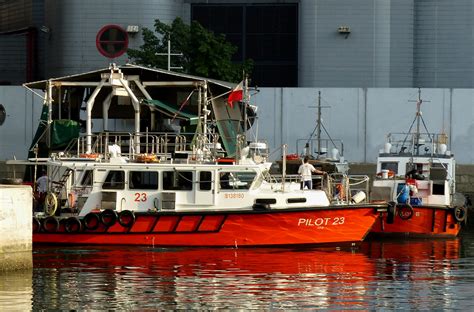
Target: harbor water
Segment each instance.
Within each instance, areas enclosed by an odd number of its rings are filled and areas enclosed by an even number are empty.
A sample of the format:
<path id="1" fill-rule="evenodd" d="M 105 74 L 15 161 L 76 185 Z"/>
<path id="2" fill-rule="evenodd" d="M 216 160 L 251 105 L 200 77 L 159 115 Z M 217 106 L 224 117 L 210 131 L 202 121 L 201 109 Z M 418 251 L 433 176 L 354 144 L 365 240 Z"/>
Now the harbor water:
<path id="1" fill-rule="evenodd" d="M 95 247 L 91 246 L 73 247 L 35 247 L 33 253 L 33 270 L 0 274 L 0 311 L 51 310 L 119 310 L 192 309 L 238 309 L 285 310 L 289 309 L 424 310 L 470 310 L 474 304 L 472 285 L 474 281 L 474 228 L 465 230 L 458 239 L 416 240 L 370 240 L 355 248 L 259 248 L 237 249 L 167 249 L 148 247 Z"/>

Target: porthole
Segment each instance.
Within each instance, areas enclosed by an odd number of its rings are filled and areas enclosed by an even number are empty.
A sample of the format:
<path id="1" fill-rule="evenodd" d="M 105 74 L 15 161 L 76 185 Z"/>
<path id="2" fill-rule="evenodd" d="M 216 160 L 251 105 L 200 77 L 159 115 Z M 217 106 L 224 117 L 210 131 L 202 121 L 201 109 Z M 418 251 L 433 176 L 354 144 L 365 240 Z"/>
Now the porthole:
<path id="1" fill-rule="evenodd" d="M 126 52 L 128 47 L 128 34 L 124 29 L 117 25 L 107 25 L 100 29 L 96 37 L 96 46 L 100 53 L 105 56 L 109 58 L 115 58 L 120 56 Z"/>
<path id="2" fill-rule="evenodd" d="M 1 103 L 0 106 L 0 127 L 5 122 L 6 116 L 6 111 L 3 105 Z"/>

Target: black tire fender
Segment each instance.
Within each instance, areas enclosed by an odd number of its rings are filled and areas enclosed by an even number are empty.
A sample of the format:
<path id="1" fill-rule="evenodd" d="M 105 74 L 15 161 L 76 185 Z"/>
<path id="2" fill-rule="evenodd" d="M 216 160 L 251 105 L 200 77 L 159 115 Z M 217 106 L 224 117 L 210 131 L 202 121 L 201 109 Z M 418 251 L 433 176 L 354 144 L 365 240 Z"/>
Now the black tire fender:
<path id="1" fill-rule="evenodd" d="M 388 205 L 387 210 L 387 214 L 386 223 L 389 224 L 393 224 L 396 213 L 396 203 L 394 202 L 389 202 Z"/>
<path id="2" fill-rule="evenodd" d="M 33 233 L 37 233 L 40 232 L 41 228 L 41 223 L 37 217 L 33 217 L 32 220 L 32 231 Z"/>
<path id="3" fill-rule="evenodd" d="M 82 224 L 80 220 L 76 217 L 70 217 L 66 219 L 65 224 L 65 231 L 69 233 L 78 233 L 82 231 Z"/>
<path id="4" fill-rule="evenodd" d="M 135 216 L 134 212 L 129 210 L 122 210 L 118 215 L 118 222 L 121 226 L 129 228 L 132 227 L 135 222 L 136 217 Z"/>
<path id="5" fill-rule="evenodd" d="M 101 221 L 100 222 L 100 217 L 98 213 L 94 213 L 90 212 L 84 216 L 83 221 L 82 219 L 85 229 L 92 231 L 96 230 L 99 226 Z"/>
<path id="6" fill-rule="evenodd" d="M 462 222 L 466 220 L 467 216 L 467 208 L 463 206 L 459 206 L 455 207 L 453 212 L 455 220 L 458 222 Z"/>
<path id="7" fill-rule="evenodd" d="M 106 227 L 110 227 L 114 225 L 117 222 L 118 216 L 116 211 L 111 209 L 104 209 L 100 214 L 100 220 Z"/>
<path id="8" fill-rule="evenodd" d="M 42 227 L 44 231 L 44 232 L 51 233 L 57 232 L 59 228 L 59 220 L 54 216 L 48 216 L 42 220 Z"/>

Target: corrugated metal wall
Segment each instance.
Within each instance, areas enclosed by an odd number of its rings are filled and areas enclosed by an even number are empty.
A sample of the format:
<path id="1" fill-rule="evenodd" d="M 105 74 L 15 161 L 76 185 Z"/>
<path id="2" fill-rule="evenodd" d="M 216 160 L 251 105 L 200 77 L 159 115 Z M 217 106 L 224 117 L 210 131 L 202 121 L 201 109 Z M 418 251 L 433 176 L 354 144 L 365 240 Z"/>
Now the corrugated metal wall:
<path id="1" fill-rule="evenodd" d="M 456 0 L 452 1 L 436 0 L 417 0 L 415 8 L 417 15 L 415 30 L 415 86 L 444 87 L 449 86 L 461 88 L 474 86 L 473 76 L 474 72 L 473 64 L 474 48 L 473 40 L 474 0 Z"/>
<path id="2" fill-rule="evenodd" d="M 32 142 L 35 133 L 38 126 L 43 103 L 42 99 L 22 87 L 16 86 L 0 86 L 0 102 L 4 107 L 7 115 L 4 123 L 0 127 L 0 161 L 16 158 L 19 159 L 26 159 L 28 154 L 28 149 Z"/>
<path id="3" fill-rule="evenodd" d="M 101 55 L 96 48 L 96 35 L 103 26 L 110 24 L 115 24 L 125 29 L 129 24 L 154 29 L 154 20 L 158 18 L 167 23 L 172 21 L 175 17 L 182 16 L 183 6 L 183 0 L 160 0 L 125 1 L 103 0 L 70 0 L 64 1 L 46 0 L 46 25 L 51 28 L 51 37 L 46 43 L 48 52 L 46 62 L 48 69 L 49 76 L 61 76 L 73 73 L 77 73 L 107 67 L 111 61 L 120 64 L 124 64 L 128 61 L 126 53 L 117 59 L 109 59 Z M 141 33 L 129 36 L 129 48 L 138 48 L 142 43 Z"/>
<path id="4" fill-rule="evenodd" d="M 0 2 L 0 32 L 10 31 L 26 27 L 26 25 L 31 25 L 33 22 L 33 0 L 8 0 Z M 36 0 L 36 2 L 42 2 L 42 0 Z"/>
<path id="5" fill-rule="evenodd" d="M 413 78 L 413 19 L 414 13 L 413 0 L 405 1 L 379 0 L 361 0 L 357 1 L 345 0 L 332 1 L 320 0 L 300 0 L 300 45 L 299 58 L 300 62 L 299 75 L 300 86 L 307 87 L 318 85 L 328 87 L 412 87 Z M 350 28 L 350 35 L 338 33 L 339 26 L 346 26 Z"/>
<path id="6" fill-rule="evenodd" d="M 474 87 L 474 29 L 474 0 L 299 0 L 299 68 L 298 78 L 300 87 L 440 87 L 469 88 Z M 128 60 L 126 55 L 114 60 L 107 59 L 98 53 L 95 44 L 96 33 L 106 24 L 135 25 L 153 28 L 154 18 L 169 22 L 179 15 L 188 21 L 190 15 L 190 3 L 230 3 L 253 2 L 241 0 L 230 1 L 196 0 L 148 0 L 134 1 L 112 0 L 5 0 L 0 2 L 0 32 L 33 26 L 37 28 L 36 78 L 40 79 L 80 72 L 107 66 L 110 61 L 124 63 Z M 26 75 L 19 74 L 24 68 L 25 52 L 18 51 L 22 48 L 26 50 L 25 37 L 0 35 L 0 81 L 24 82 Z M 135 48 L 141 44 L 141 32 L 130 37 L 130 47 Z M 337 32 L 338 26 L 349 26 L 352 32 L 346 37 Z M 45 25 L 50 33 L 39 31 Z"/>
<path id="7" fill-rule="evenodd" d="M 301 153 L 304 146 L 304 140 L 309 138 L 316 127 L 318 90 L 322 92 L 322 115 L 323 123 L 332 138 L 344 141 L 344 155 L 349 162 L 375 162 L 378 152 L 385 142 L 385 135 L 391 132 L 407 132 L 415 117 L 418 90 L 409 88 L 262 88 L 260 92 L 252 98 L 252 104 L 258 105 L 258 138 L 267 139 L 272 151 L 287 143 L 290 153 Z M 422 89 L 422 111 L 429 133 L 446 133 L 449 139 L 448 147 L 455 155 L 459 164 L 474 164 L 474 107 L 471 102 L 474 97 L 474 89 Z M 274 154 L 274 158 L 281 157 L 281 152 Z M 296 147 L 297 140 L 301 140 L 298 151 Z M 323 138 L 327 138 L 323 131 Z"/>
<path id="8" fill-rule="evenodd" d="M 322 113 L 323 123 L 332 138 L 342 140 L 345 148 L 344 155 L 349 162 L 375 162 L 378 151 L 383 147 L 386 134 L 390 132 L 407 132 L 415 116 L 418 89 L 407 88 L 263 88 L 252 99 L 252 104 L 258 105 L 258 126 L 253 127 L 251 133 L 259 138 L 268 140 L 272 151 L 279 149 L 282 144 L 288 144 L 289 153 L 301 153 L 305 142 L 300 141 L 300 150 L 296 149 L 297 141 L 309 138 L 316 125 L 318 91 L 321 91 L 323 109 Z M 474 97 L 474 89 L 422 89 L 422 97 L 424 101 L 422 105 L 423 117 L 430 133 L 445 132 L 449 138 L 448 147 L 455 155 L 459 164 L 474 164 L 474 107 L 471 102 Z M 4 105 L 8 116 L 5 122 L 0 128 L 0 161 L 14 157 L 24 158 L 38 125 L 43 100 L 21 87 L 0 86 L 0 103 Z M 282 152 L 274 152 L 272 159 L 280 157 Z"/>

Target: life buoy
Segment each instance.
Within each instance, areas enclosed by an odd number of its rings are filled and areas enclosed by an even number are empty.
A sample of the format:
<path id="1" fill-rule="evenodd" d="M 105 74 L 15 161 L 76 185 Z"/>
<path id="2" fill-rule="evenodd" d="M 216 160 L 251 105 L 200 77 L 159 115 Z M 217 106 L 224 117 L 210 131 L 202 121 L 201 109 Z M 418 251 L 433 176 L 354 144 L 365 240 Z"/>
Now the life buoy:
<path id="1" fill-rule="evenodd" d="M 111 209 L 104 209 L 100 214 L 100 220 L 106 227 L 110 227 L 114 225 L 117 222 L 118 216 L 116 211 Z"/>
<path id="2" fill-rule="evenodd" d="M 32 229 L 33 233 L 37 233 L 39 232 L 41 228 L 41 224 L 38 218 L 37 217 L 33 217 L 32 220 Z"/>
<path id="3" fill-rule="evenodd" d="M 159 160 L 155 154 L 148 154 L 144 153 L 146 154 L 141 154 L 137 155 L 136 160 L 137 162 L 148 163 L 155 162 L 159 162 Z"/>
<path id="4" fill-rule="evenodd" d="M 286 160 L 297 160 L 299 159 L 299 155 L 297 154 L 289 154 L 287 155 L 286 156 Z"/>
<path id="5" fill-rule="evenodd" d="M 55 194 L 50 192 L 50 193 L 47 194 L 44 201 L 44 212 L 49 216 L 53 216 L 57 210 L 58 202 L 57 198 Z"/>
<path id="6" fill-rule="evenodd" d="M 65 222 L 65 231 L 69 233 L 77 233 L 81 232 L 82 228 L 82 224 L 80 220 L 78 218 L 74 217 L 69 217 Z"/>
<path id="7" fill-rule="evenodd" d="M 395 177 L 395 171 L 389 170 L 388 171 L 388 178 L 392 178 Z M 375 175 L 380 178 L 384 177 L 383 176 L 383 173 L 381 172 L 379 172 Z"/>
<path id="8" fill-rule="evenodd" d="M 129 228 L 134 224 L 135 220 L 135 215 L 133 211 L 127 210 L 122 210 L 118 215 L 118 221 L 121 226 Z"/>
<path id="9" fill-rule="evenodd" d="M 57 218 L 53 216 L 48 216 L 42 220 L 42 227 L 45 232 L 49 233 L 53 233 L 58 231 L 59 227 L 59 222 Z"/>
<path id="10" fill-rule="evenodd" d="M 413 207 L 409 204 L 398 204 L 397 207 L 398 212 L 398 216 L 403 220 L 408 220 L 412 218 L 414 212 Z"/>
<path id="11" fill-rule="evenodd" d="M 235 163 L 235 158 L 227 157 L 220 157 L 222 158 L 218 158 L 217 161 L 218 164 L 231 164 Z"/>
<path id="12" fill-rule="evenodd" d="M 92 231 L 96 230 L 99 227 L 100 223 L 100 218 L 99 213 L 89 212 L 91 213 L 86 214 L 83 219 L 83 222 L 85 229 Z"/>
<path id="13" fill-rule="evenodd" d="M 100 154 L 96 153 L 84 153 L 79 155 L 81 159 L 82 158 L 95 159 L 99 158 Z"/>
<path id="14" fill-rule="evenodd" d="M 467 216 L 467 211 L 466 207 L 462 206 L 458 206 L 456 207 L 455 207 L 453 212 L 455 220 L 458 222 L 462 222 L 466 220 Z"/>

